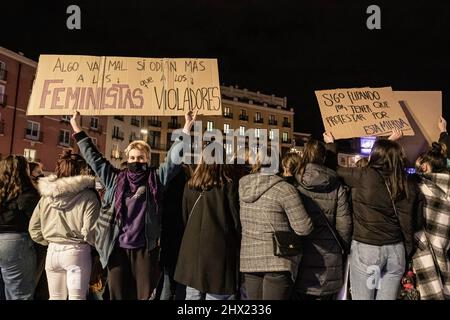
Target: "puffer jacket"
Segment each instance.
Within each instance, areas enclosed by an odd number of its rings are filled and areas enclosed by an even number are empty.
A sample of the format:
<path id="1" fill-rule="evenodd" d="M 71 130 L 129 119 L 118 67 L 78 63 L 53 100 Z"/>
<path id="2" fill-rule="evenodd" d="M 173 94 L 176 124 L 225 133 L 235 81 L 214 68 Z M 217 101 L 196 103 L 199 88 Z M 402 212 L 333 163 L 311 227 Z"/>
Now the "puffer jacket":
<path id="1" fill-rule="evenodd" d="M 42 197 L 35 209 L 29 225 L 29 232 L 32 239 L 39 244 L 46 245 L 50 243 L 88 243 L 94 246 L 94 227 L 99 214 L 100 206 L 99 198 L 94 189 L 95 185 L 95 178 L 90 176 L 82 176 L 66 177 L 57 179 L 55 175 L 39 179 L 38 188 Z"/>
<path id="2" fill-rule="evenodd" d="M 248 273 L 253 272 L 275 272 L 290 271 L 294 280 L 297 273 L 300 256 L 284 257 L 275 256 L 272 236 L 274 231 L 292 231 L 301 236 L 308 235 L 312 230 L 312 222 L 303 205 L 297 190 L 291 185 L 276 175 L 266 175 L 257 173 L 247 175 L 240 179 L 239 184 L 240 212 L 240 219 L 242 231 L 240 259 L 240 271 Z"/>
<path id="3" fill-rule="evenodd" d="M 346 192 L 340 182 L 336 172 L 321 165 L 313 164 L 308 164 L 301 179 L 297 176 L 298 182 L 297 189 L 301 192 L 304 207 L 313 221 L 314 229 L 311 234 L 305 237 L 303 257 L 300 263 L 298 276 L 296 284 L 296 291 L 302 294 L 318 296 L 334 294 L 343 286 L 343 266 L 341 245 L 347 251 L 352 233 L 352 220 Z M 324 215 L 334 229 L 340 243 L 338 243 L 326 222 Z"/>

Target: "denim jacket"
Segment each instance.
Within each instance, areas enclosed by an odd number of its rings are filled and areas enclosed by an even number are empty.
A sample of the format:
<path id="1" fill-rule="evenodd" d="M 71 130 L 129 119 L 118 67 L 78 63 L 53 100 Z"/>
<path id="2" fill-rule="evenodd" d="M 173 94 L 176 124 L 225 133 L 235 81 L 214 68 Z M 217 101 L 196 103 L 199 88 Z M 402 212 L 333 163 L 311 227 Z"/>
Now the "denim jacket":
<path id="1" fill-rule="evenodd" d="M 114 206 L 115 200 L 115 193 L 117 182 L 117 178 L 120 170 L 113 166 L 98 150 L 86 133 L 83 131 L 75 134 L 75 138 L 79 147 L 81 154 L 106 188 L 99 217 L 95 227 L 95 247 L 99 254 L 102 266 L 106 267 L 119 235 L 120 227 L 120 221 L 116 221 L 116 215 Z M 145 220 L 145 229 L 146 247 L 149 251 L 155 248 L 160 234 L 161 228 L 160 217 L 156 214 L 154 201 L 151 200 L 149 188 L 147 187 L 146 193 L 148 202 Z M 157 170 L 158 183 L 160 187 L 165 188 L 168 183 L 178 172 L 182 167 L 172 161 L 171 154 L 179 154 L 182 150 L 183 143 L 178 139 L 172 146 L 168 152 L 165 162 L 161 164 Z"/>

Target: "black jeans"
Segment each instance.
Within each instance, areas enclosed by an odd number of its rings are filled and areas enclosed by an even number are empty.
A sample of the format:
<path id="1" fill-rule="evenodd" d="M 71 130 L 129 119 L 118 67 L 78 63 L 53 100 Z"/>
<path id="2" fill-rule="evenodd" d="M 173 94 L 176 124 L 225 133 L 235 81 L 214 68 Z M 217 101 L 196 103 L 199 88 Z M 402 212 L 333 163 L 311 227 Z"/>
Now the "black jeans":
<path id="1" fill-rule="evenodd" d="M 126 249 L 116 246 L 113 251 L 109 259 L 108 266 L 108 283 L 110 295 L 110 300 L 149 300 L 159 278 L 158 253 L 158 247 L 149 252 L 146 248 L 134 249 Z"/>
<path id="2" fill-rule="evenodd" d="M 294 284 L 290 272 L 283 272 L 250 273 L 244 273 L 244 283 L 246 295 L 249 300 L 290 300 Z"/>

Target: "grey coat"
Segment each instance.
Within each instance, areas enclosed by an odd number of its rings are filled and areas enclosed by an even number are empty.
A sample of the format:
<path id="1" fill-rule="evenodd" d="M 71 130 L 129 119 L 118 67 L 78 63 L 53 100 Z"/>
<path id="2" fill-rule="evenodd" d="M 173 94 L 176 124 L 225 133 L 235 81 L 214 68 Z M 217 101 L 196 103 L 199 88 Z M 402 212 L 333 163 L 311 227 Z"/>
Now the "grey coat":
<path id="1" fill-rule="evenodd" d="M 240 259 L 240 271 L 248 273 L 253 272 L 273 272 L 290 271 L 294 279 L 297 273 L 300 256 L 286 257 L 278 257 L 274 255 L 272 235 L 274 230 L 279 231 L 287 231 L 291 229 L 299 235 L 308 235 L 312 230 L 312 222 L 303 205 L 296 189 L 291 185 L 278 176 L 257 173 L 244 176 L 239 182 L 240 212 L 240 217 L 242 232 Z"/>
<path id="2" fill-rule="evenodd" d="M 345 189 L 340 183 L 336 172 L 323 166 L 314 164 L 307 164 L 301 181 L 298 177 L 298 189 L 301 194 L 304 205 L 314 224 L 314 230 L 309 236 L 305 237 L 303 257 L 300 263 L 298 276 L 296 284 L 296 291 L 303 294 L 319 296 L 333 294 L 339 291 L 343 283 L 343 266 L 341 248 L 324 220 L 324 214 L 335 231 L 344 248 L 348 246 L 352 233 L 352 220 Z"/>

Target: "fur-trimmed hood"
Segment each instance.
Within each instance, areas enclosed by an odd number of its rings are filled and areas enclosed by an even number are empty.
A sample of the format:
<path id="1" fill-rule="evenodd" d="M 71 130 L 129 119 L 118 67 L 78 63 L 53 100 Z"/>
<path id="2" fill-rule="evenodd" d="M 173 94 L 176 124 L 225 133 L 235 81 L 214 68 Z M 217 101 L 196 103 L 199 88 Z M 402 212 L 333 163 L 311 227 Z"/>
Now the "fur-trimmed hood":
<path id="1" fill-rule="evenodd" d="M 87 189 L 95 189 L 95 177 L 84 175 L 70 177 L 58 178 L 54 175 L 50 175 L 50 176 L 39 179 L 38 186 L 39 193 L 43 196 L 53 198 L 54 207 L 62 208 L 70 206 L 74 204 L 74 202 L 79 201 L 80 193 Z"/>

